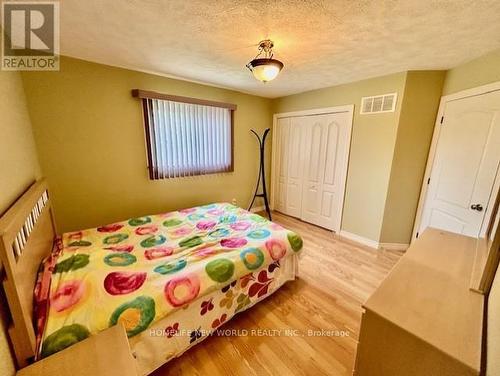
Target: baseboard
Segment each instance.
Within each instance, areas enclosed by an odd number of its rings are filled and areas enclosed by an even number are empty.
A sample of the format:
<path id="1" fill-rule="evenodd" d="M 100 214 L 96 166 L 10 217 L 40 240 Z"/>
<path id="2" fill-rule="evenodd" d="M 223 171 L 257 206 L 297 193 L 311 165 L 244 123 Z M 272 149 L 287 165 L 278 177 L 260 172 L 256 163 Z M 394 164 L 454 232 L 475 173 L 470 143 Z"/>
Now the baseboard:
<path id="1" fill-rule="evenodd" d="M 410 244 L 400 243 L 380 243 L 378 248 L 382 248 L 387 250 L 398 251 L 405 251 L 408 249 L 409 245 Z"/>
<path id="2" fill-rule="evenodd" d="M 361 244 L 369 247 L 377 249 L 379 248 L 379 244 L 378 242 L 355 234 L 342 230 L 341 230 L 339 234 L 340 237 L 343 237 L 347 239 Z"/>
<path id="3" fill-rule="evenodd" d="M 377 249 L 382 249 L 394 251 L 405 251 L 409 248 L 409 244 L 399 243 L 380 243 L 374 240 L 370 239 L 342 230 L 341 229 L 339 236 L 366 246 Z"/>
<path id="4" fill-rule="evenodd" d="M 255 213 L 265 211 L 265 206 L 259 206 L 251 208 L 250 212 Z"/>

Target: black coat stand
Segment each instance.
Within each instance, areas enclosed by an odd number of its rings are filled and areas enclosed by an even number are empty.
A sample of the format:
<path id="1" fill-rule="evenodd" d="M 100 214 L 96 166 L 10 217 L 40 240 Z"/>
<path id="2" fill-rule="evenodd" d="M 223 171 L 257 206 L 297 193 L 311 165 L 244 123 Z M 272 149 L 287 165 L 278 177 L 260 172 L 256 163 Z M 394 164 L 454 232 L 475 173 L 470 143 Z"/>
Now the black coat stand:
<path id="1" fill-rule="evenodd" d="M 266 210 L 269 220 L 271 220 L 271 212 L 269 206 L 266 187 L 265 176 L 265 169 L 264 165 L 265 153 L 265 141 L 267 136 L 271 129 L 267 128 L 264 132 L 262 138 L 252 129 L 251 131 L 257 138 L 259 142 L 260 154 L 260 159 L 259 174 L 254 195 L 251 203 L 248 209 L 250 211 L 255 201 L 256 197 L 262 197 L 264 201 Z M 262 193 L 258 193 L 261 180 L 262 180 Z"/>

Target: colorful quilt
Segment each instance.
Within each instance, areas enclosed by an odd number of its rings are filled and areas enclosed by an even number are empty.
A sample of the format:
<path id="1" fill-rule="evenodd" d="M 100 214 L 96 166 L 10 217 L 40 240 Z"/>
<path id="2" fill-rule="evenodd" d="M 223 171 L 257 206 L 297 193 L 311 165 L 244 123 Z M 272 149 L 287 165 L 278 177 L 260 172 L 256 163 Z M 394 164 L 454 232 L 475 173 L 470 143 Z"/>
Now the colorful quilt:
<path id="1" fill-rule="evenodd" d="M 296 234 L 260 216 L 226 203 L 219 203 L 162 214 L 138 218 L 93 229 L 63 234 L 62 247 L 53 270 L 50 290 L 49 311 L 45 326 L 40 355 L 45 357 L 118 323 L 124 324 L 129 337 L 133 337 L 176 310 L 186 307 L 189 303 L 274 262 L 300 252 L 303 240 Z"/>
<path id="2" fill-rule="evenodd" d="M 274 262 L 242 277 L 211 293 L 197 299 L 182 309 L 171 313 L 166 317 L 157 321 L 146 330 L 129 339 L 129 344 L 136 361 L 138 375 L 147 375 L 173 358 L 181 355 L 191 347 L 212 336 L 222 336 L 226 337 L 243 336 L 253 337 L 262 333 L 263 326 L 253 323 L 243 326 L 232 326 L 222 327 L 236 315 L 243 312 L 267 298 L 287 282 L 295 280 L 300 254 L 288 257 Z M 273 309 L 281 303 L 279 298 L 273 302 L 265 303 L 268 309 Z M 286 335 L 286 329 L 281 333 Z"/>

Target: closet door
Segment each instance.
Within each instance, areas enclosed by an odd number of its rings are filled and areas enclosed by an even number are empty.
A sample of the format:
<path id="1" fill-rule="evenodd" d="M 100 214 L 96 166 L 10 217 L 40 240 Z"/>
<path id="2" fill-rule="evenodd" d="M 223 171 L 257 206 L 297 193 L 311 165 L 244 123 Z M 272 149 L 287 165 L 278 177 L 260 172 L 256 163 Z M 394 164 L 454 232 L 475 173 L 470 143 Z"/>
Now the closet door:
<path id="1" fill-rule="evenodd" d="M 301 160 L 302 138 L 302 132 L 304 125 L 304 121 L 305 117 L 296 117 L 294 118 L 290 118 L 290 124 L 288 136 L 287 149 L 288 160 L 286 186 L 286 207 L 285 214 L 301 218 L 302 200 L 302 165 Z"/>
<path id="2" fill-rule="evenodd" d="M 340 228 L 340 214 L 342 205 L 345 180 L 344 156 L 349 145 L 348 133 L 349 125 L 349 113 L 334 113 L 330 114 L 311 116 L 305 129 L 304 164 L 304 180 L 302 210 L 301 218 L 305 221 L 333 230 Z"/>
<path id="3" fill-rule="evenodd" d="M 343 205 L 345 187 L 347 176 L 347 158 L 350 142 L 350 114 L 345 112 L 330 114 L 325 120 L 325 130 L 324 134 L 325 150 L 325 163 L 322 178 L 323 178 L 321 202 L 319 216 L 322 226 L 334 230 L 340 230 L 342 209 Z"/>
<path id="4" fill-rule="evenodd" d="M 302 116 L 295 116 L 277 119 L 275 132 L 276 142 L 275 165 L 272 170 L 277 172 L 273 177 L 275 183 L 273 197 L 275 209 L 283 213 L 334 231 L 340 231 L 341 218 L 347 172 L 347 162 L 352 121 L 352 109 L 343 109 L 339 112 Z"/>
<path id="5" fill-rule="evenodd" d="M 288 145 L 290 126 L 290 118 L 281 118 L 277 120 L 277 126 L 275 130 L 277 139 L 276 146 L 278 162 L 277 163 L 278 170 L 277 179 L 275 180 L 276 190 L 276 205 L 275 209 L 286 214 L 286 201 L 288 170 Z"/>
<path id="6" fill-rule="evenodd" d="M 322 201 L 323 172 L 325 168 L 325 156 L 326 152 L 324 139 L 325 137 L 325 127 L 324 116 L 319 115 L 307 117 L 304 126 L 304 146 L 303 150 L 304 170 L 304 180 L 302 196 L 303 203 L 302 208 L 301 219 L 308 222 L 322 226 L 320 216 Z"/>

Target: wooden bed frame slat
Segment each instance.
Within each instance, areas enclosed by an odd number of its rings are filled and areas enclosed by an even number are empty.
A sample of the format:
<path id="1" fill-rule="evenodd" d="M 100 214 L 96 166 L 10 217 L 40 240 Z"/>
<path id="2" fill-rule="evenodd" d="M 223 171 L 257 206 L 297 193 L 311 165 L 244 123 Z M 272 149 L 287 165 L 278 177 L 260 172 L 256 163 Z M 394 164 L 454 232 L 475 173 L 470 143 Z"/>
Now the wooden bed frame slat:
<path id="1" fill-rule="evenodd" d="M 34 183 L 14 204 L 0 219 L 0 260 L 5 270 L 3 281 L 3 286 L 7 297 L 12 319 L 12 323 L 9 329 L 9 333 L 14 350 L 18 367 L 21 368 L 27 365 L 35 355 L 36 337 L 33 322 L 33 292 L 38 269 L 41 262 L 51 252 L 56 230 L 55 223 L 48 192 L 46 181 L 42 179 Z"/>

